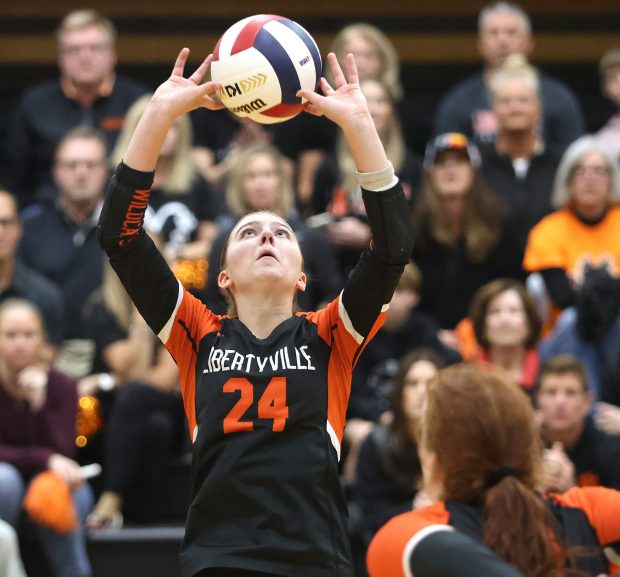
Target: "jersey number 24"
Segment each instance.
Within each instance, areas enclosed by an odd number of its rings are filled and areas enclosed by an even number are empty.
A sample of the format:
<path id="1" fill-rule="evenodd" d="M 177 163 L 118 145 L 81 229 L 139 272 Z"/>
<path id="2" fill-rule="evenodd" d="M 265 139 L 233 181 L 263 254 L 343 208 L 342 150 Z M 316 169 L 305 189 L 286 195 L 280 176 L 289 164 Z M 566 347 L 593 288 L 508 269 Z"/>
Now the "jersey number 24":
<path id="1" fill-rule="evenodd" d="M 223 429 L 225 434 L 254 430 L 254 422 L 250 420 L 242 420 L 246 412 L 252 405 L 254 401 L 254 386 L 247 378 L 236 377 L 228 380 L 223 387 L 224 393 L 240 393 L 239 399 L 223 420 Z M 273 432 L 283 432 L 289 412 L 286 402 L 286 377 L 273 377 L 269 382 L 265 390 L 258 400 L 257 411 L 258 419 L 269 419 L 273 420 L 272 427 Z"/>

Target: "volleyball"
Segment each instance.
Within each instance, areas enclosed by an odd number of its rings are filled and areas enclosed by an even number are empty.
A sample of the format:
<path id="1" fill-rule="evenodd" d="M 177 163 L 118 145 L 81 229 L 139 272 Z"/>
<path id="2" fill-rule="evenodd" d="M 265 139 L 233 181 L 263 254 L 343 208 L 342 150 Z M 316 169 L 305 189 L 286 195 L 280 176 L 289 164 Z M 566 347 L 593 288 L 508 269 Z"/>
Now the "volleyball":
<path id="1" fill-rule="evenodd" d="M 222 103 L 234 114 L 265 124 L 277 123 L 291 119 L 303 110 L 303 101 L 295 94 L 301 89 L 315 90 L 321 77 L 321 60 L 318 48 L 312 36 L 299 24 L 289 19 L 275 15 L 255 15 L 238 21 L 224 33 L 216 44 L 211 65 L 211 79 L 223 86 L 218 93 Z"/>

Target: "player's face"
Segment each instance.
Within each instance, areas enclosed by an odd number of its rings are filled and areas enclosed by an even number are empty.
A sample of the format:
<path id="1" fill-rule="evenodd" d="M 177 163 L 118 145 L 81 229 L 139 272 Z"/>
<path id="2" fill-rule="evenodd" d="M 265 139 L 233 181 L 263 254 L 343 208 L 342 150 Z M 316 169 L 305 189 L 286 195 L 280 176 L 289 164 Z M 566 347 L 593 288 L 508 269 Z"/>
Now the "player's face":
<path id="1" fill-rule="evenodd" d="M 17 208 L 13 199 L 4 193 L 0 192 L 0 263 L 10 258 L 15 254 L 21 235 L 21 225 L 17 213 Z"/>
<path id="2" fill-rule="evenodd" d="M 369 79 L 362 82 L 361 87 L 363 93 L 368 103 L 368 108 L 378 133 L 381 136 L 385 135 L 393 116 L 393 108 L 390 98 L 382 84 L 378 81 Z"/>
<path id="3" fill-rule="evenodd" d="M 436 190 L 441 197 L 445 200 L 457 198 L 462 198 L 470 189 L 472 185 L 474 177 L 474 170 L 465 151 L 448 150 L 438 154 L 434 164 L 431 170 L 431 179 Z"/>
<path id="4" fill-rule="evenodd" d="M 536 129 L 540 121 L 541 112 L 539 100 L 535 90 L 526 82 L 520 79 L 514 78 L 504 82 L 494 97 L 493 108 L 501 131 L 508 132 L 530 132 Z"/>
<path id="5" fill-rule="evenodd" d="M 611 171 L 606 158 L 600 153 L 596 151 L 590 151 L 582 156 L 573 169 L 570 181 L 571 200 L 575 209 L 580 215 L 593 218 L 599 216 L 609 204 L 611 196 Z"/>
<path id="6" fill-rule="evenodd" d="M 65 142 L 57 152 L 53 170 L 55 182 L 62 196 L 71 203 L 78 205 L 87 205 L 102 198 L 108 177 L 107 161 L 106 152 L 102 144 L 98 140 L 91 138 L 75 138 Z"/>
<path id="7" fill-rule="evenodd" d="M 28 307 L 16 306 L 5 311 L 0 318 L 0 358 L 16 372 L 36 362 L 41 349 L 44 345 L 44 340 L 42 328 L 38 318 Z"/>
<path id="8" fill-rule="evenodd" d="M 541 415 L 543 426 L 549 433 L 565 433 L 577 430 L 581 427 L 583 422 L 590 410 L 592 400 L 590 395 L 585 391 L 578 376 L 570 373 L 563 374 L 549 374 L 543 377 L 537 396 L 537 404 Z"/>
<path id="9" fill-rule="evenodd" d="M 371 78 L 380 78 L 383 73 L 383 63 L 379 51 L 375 45 L 361 35 L 356 34 L 350 34 L 343 46 L 343 57 L 348 53 L 352 53 L 354 56 L 360 80 Z"/>
<path id="10" fill-rule="evenodd" d="M 487 16 L 478 36 L 478 49 L 486 65 L 493 68 L 501 66 L 509 55 L 519 53 L 526 56 L 531 53 L 533 46 L 531 35 L 527 32 L 523 21 L 519 15 L 514 13 L 491 12 Z"/>
<path id="11" fill-rule="evenodd" d="M 245 197 L 246 204 L 252 211 L 269 210 L 274 210 L 278 201 L 282 185 L 278 170 L 274 159 L 268 154 L 259 153 L 251 157 L 247 164 L 242 181 L 242 185 Z"/>
<path id="12" fill-rule="evenodd" d="M 305 276 L 302 271 L 302 256 L 296 237 L 289 224 L 283 219 L 272 213 L 260 212 L 247 215 L 235 226 L 229 238 L 224 266 L 219 278 L 220 287 L 230 289 L 234 294 L 242 292 L 248 295 L 257 290 L 263 290 L 266 284 L 276 293 L 292 293 L 305 288 Z"/>
<path id="13" fill-rule="evenodd" d="M 514 290 L 507 290 L 492 298 L 488 306 L 485 321 L 485 332 L 487 339 L 492 347 L 508 347 L 523 346 L 527 340 L 529 332 L 527 316 L 523 302 L 518 292 Z"/>
<path id="14" fill-rule="evenodd" d="M 426 393 L 426 385 L 437 373 L 437 368 L 432 362 L 425 360 L 419 360 L 411 365 L 406 375 L 402 395 L 402 400 L 404 412 L 408 419 L 412 420 L 416 420 L 421 417 Z"/>
<path id="15" fill-rule="evenodd" d="M 99 84 L 110 75 L 116 63 L 116 56 L 112 40 L 104 27 L 97 25 L 93 25 L 83 29 L 67 31 L 62 34 L 59 40 L 59 66 L 62 75 L 76 85 L 90 86 Z"/>

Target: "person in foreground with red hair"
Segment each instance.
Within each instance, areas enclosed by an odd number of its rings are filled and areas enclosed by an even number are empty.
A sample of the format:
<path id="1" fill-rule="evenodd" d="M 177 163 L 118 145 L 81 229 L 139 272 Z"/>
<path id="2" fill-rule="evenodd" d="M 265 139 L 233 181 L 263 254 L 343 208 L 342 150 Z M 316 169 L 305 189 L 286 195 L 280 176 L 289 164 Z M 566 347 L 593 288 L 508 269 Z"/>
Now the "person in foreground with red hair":
<path id="1" fill-rule="evenodd" d="M 539 483 L 542 453 L 532 407 L 525 393 L 499 375 L 470 366 L 460 365 L 443 370 L 428 386 L 426 404 L 422 418 L 420 449 L 425 491 L 435 502 L 431 506 L 394 517 L 377 534 L 369 547 L 367 560 L 370 577 L 441 577 L 445 576 L 550 577 L 572 574 L 598 576 L 615 574 L 620 563 L 620 492 L 600 487 L 574 488 L 565 493 L 542 496 L 535 490 Z"/>

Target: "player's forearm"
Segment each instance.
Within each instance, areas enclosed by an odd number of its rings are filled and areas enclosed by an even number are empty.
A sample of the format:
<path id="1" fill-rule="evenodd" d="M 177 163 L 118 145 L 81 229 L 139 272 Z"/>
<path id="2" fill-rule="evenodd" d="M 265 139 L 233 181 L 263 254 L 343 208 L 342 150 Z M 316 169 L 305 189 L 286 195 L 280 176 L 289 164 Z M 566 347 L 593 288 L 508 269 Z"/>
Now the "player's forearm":
<path id="1" fill-rule="evenodd" d="M 167 108 L 153 99 L 147 107 L 136 128 L 123 158 L 124 163 L 133 169 L 145 172 L 154 171 L 162 146 L 169 129 L 174 121 L 174 117 Z"/>
<path id="2" fill-rule="evenodd" d="M 389 164 L 383 145 L 376 130 L 374 122 L 368 111 L 363 113 L 357 114 L 342 125 L 342 128 L 356 166 L 357 170 L 362 173 L 376 172 L 386 168 Z"/>

